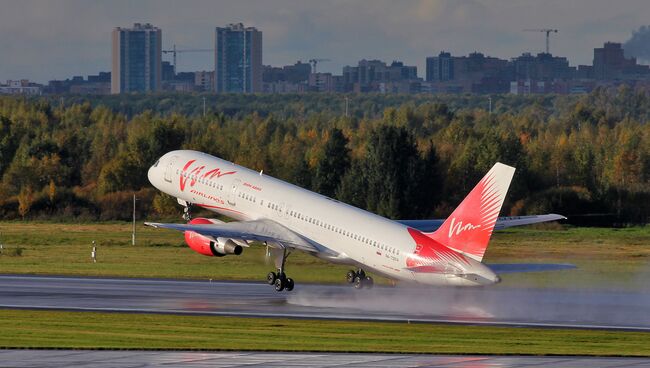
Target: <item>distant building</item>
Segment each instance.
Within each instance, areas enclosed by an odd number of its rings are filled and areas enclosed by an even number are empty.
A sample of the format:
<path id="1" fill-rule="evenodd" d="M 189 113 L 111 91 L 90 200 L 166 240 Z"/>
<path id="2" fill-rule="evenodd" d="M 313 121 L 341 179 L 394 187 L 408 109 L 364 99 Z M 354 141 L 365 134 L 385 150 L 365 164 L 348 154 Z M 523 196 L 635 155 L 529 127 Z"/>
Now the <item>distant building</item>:
<path id="1" fill-rule="evenodd" d="M 194 84 L 197 90 L 201 91 L 206 92 L 214 91 L 214 71 L 198 71 L 194 73 L 195 78 L 194 80 Z"/>
<path id="2" fill-rule="evenodd" d="M 392 90 L 392 88 L 386 88 L 386 83 L 393 83 L 411 81 L 417 80 L 417 68 L 414 66 L 405 66 L 402 62 L 394 61 L 389 65 L 379 60 L 363 60 L 359 61 L 357 66 L 346 66 L 343 68 L 342 81 L 342 91 L 347 92 L 378 92 Z"/>
<path id="3" fill-rule="evenodd" d="M 51 80 L 46 87 L 44 87 L 43 92 L 49 94 L 67 94 L 65 93 L 80 94 L 105 95 L 111 93 L 111 82 L 112 72 L 100 72 L 96 75 L 88 75 L 86 80 L 81 76 L 74 76 L 70 79 L 62 80 Z"/>
<path id="4" fill-rule="evenodd" d="M 161 66 L 161 78 L 162 82 L 170 81 L 174 80 L 175 76 L 175 72 L 174 67 L 169 61 L 162 61 Z"/>
<path id="5" fill-rule="evenodd" d="M 173 80 L 165 82 L 165 86 L 166 90 L 177 92 L 192 92 L 198 90 L 195 84 L 196 72 L 180 72 L 175 75 Z"/>
<path id="6" fill-rule="evenodd" d="M 453 62 L 451 54 L 447 52 L 442 52 L 436 57 L 428 57 L 426 60 L 426 82 L 439 82 L 453 80 L 454 78 L 454 73 Z"/>
<path id="7" fill-rule="evenodd" d="M 596 82 L 593 80 L 580 80 L 574 79 L 558 80 L 534 80 L 529 79 L 523 80 L 512 81 L 510 91 L 511 94 L 525 95 L 530 94 L 578 94 L 591 92 L 596 86 Z"/>
<path id="8" fill-rule="evenodd" d="M 162 44 L 161 29 L 148 24 L 135 23 L 132 28 L 115 28 L 112 33 L 112 71 L 111 92 L 115 94 L 129 92 L 149 92 L 161 90 L 162 68 L 161 58 L 162 54 Z"/>
<path id="9" fill-rule="evenodd" d="M 559 80 L 571 79 L 575 73 L 575 68 L 571 68 L 567 59 L 563 57 L 556 57 L 546 53 L 540 53 L 534 56 L 529 53 L 525 53 L 520 56 L 512 59 L 515 73 L 514 79 L 528 79 L 548 81 L 561 79 Z"/>
<path id="10" fill-rule="evenodd" d="M 263 82 L 263 93 L 301 93 L 306 92 L 308 88 L 307 84 L 303 83 L 293 83 L 285 81 L 279 81 L 275 82 Z"/>
<path id="11" fill-rule="evenodd" d="M 281 82 L 298 83 L 307 82 L 311 73 L 311 65 L 308 63 L 303 63 L 299 61 L 294 64 L 280 67 L 276 67 L 268 65 L 263 66 L 263 82 L 268 83 Z"/>
<path id="12" fill-rule="evenodd" d="M 593 68 L 593 78 L 600 80 L 627 80 L 647 77 L 650 72 L 648 66 L 637 64 L 635 58 L 626 59 L 624 55 L 624 51 L 620 43 L 606 42 L 603 47 L 594 49 Z"/>
<path id="13" fill-rule="evenodd" d="M 217 27 L 215 33 L 215 91 L 221 93 L 253 93 L 262 91 L 262 32 L 253 27 L 245 27 L 241 23 L 237 24 L 231 24 L 226 27 Z"/>
<path id="14" fill-rule="evenodd" d="M 579 65 L 574 76 L 575 78 L 580 79 L 593 79 L 594 76 L 593 67 L 592 65 Z"/>
<path id="15" fill-rule="evenodd" d="M 447 52 L 441 52 L 438 56 L 426 58 L 426 83 L 422 85 L 422 90 L 434 93 L 505 93 L 509 91 L 513 73 L 512 65 L 506 60 L 490 57 L 476 51 L 466 56 L 456 57 Z"/>
<path id="16" fill-rule="evenodd" d="M 310 91 L 323 92 L 331 92 L 335 91 L 335 88 L 333 76 L 331 73 L 312 73 L 309 75 L 309 79 L 308 83 Z"/>
<path id="17" fill-rule="evenodd" d="M 292 65 L 287 65 L 280 67 L 276 67 L 268 65 L 263 66 L 262 80 L 263 86 L 262 91 L 265 93 L 296 93 L 306 91 L 311 72 L 311 65 L 308 63 L 303 63 L 299 61 Z"/>
<path id="18" fill-rule="evenodd" d="M 10 94 L 33 95 L 40 95 L 42 92 L 42 86 L 25 79 L 20 80 L 7 80 L 7 84 L 0 84 L 0 94 Z"/>

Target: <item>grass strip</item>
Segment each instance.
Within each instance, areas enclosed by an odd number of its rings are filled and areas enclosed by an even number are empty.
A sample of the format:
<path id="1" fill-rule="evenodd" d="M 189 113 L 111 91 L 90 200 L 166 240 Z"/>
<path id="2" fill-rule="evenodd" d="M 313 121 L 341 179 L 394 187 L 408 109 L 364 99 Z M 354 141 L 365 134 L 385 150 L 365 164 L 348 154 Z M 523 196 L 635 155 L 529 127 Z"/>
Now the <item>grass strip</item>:
<path id="1" fill-rule="evenodd" d="M 0 310 L 0 347 L 5 348 L 125 349 L 226 350 L 411 353 L 460 354 L 628 356 L 650 356 L 650 333 L 617 331 L 497 327 L 342 321 L 168 315 L 16 310 Z"/>
<path id="2" fill-rule="evenodd" d="M 265 248 L 257 244 L 245 249 L 243 255 L 218 258 L 201 256 L 187 247 L 180 232 L 138 226 L 137 245 L 131 246 L 131 225 L 127 223 L 93 223 L 89 224 L 17 222 L 0 222 L 0 243 L 4 243 L 4 250 L 0 255 L 0 273 L 163 278 L 235 280 L 265 280 L 265 275 L 275 267 L 265 260 Z M 485 263 L 571 263 L 578 266 L 578 270 L 503 275 L 503 287 L 603 288 L 621 290 L 647 290 L 647 280 L 650 275 L 650 226 L 620 229 L 578 228 L 550 225 L 545 227 L 507 229 L 495 233 L 484 259 Z M 287 262 L 288 272 L 298 283 L 342 283 L 349 267 L 332 264 L 300 252 L 294 252 Z M 92 241 L 96 242 L 99 262 L 93 263 L 91 259 Z M 388 283 L 380 277 L 375 277 L 376 283 Z"/>

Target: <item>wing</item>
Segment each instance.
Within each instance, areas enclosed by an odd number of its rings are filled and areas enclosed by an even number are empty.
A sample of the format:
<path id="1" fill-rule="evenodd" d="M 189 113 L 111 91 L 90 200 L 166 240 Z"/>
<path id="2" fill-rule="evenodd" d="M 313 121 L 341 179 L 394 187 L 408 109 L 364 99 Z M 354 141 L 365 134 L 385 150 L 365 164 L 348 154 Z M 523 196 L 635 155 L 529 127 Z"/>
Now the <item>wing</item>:
<path id="1" fill-rule="evenodd" d="M 497 274 L 514 273 L 532 272 L 555 271 L 578 268 L 574 265 L 570 264 L 487 264 L 487 266 Z"/>
<path id="2" fill-rule="evenodd" d="M 259 220 L 235 222 L 215 224 L 181 224 L 161 223 L 145 222 L 145 225 L 157 228 L 171 229 L 181 231 L 191 231 L 205 236 L 229 238 L 264 242 L 274 242 L 286 247 L 294 248 L 303 251 L 313 253 L 318 253 L 326 251 L 311 243 L 298 234 L 272 220 L 263 219 Z"/>
<path id="3" fill-rule="evenodd" d="M 527 225 L 565 219 L 567 217 L 557 214 L 547 214 L 543 215 L 520 216 L 504 217 L 499 217 L 495 225 L 494 229 L 499 230 L 511 227 Z M 436 230 L 444 223 L 445 219 L 433 219 L 429 220 L 397 220 L 397 222 L 424 232 L 432 232 Z"/>

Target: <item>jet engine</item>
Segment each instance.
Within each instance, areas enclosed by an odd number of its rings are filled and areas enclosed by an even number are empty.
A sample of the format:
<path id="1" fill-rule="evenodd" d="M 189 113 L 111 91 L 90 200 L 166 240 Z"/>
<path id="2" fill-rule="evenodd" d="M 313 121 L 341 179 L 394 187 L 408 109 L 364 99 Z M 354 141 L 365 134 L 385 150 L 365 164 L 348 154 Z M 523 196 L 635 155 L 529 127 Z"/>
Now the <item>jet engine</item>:
<path id="1" fill-rule="evenodd" d="M 201 234 L 191 231 L 185 231 L 185 240 L 188 246 L 194 251 L 203 255 L 220 257 L 231 254 L 238 255 L 242 254 L 243 250 L 242 246 L 232 239 L 219 237 L 215 239 L 214 237 L 201 235 Z M 190 221 L 189 224 L 196 225 L 202 225 L 219 224 L 224 222 L 218 220 L 202 218 L 197 218 Z"/>

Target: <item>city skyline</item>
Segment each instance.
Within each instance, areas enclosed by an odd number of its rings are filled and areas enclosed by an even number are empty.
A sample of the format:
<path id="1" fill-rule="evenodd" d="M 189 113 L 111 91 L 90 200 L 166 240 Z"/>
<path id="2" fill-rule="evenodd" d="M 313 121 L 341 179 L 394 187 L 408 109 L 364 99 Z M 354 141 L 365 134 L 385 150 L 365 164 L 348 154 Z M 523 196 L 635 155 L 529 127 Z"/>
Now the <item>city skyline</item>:
<path id="1" fill-rule="evenodd" d="M 527 28 L 550 27 L 559 29 L 560 33 L 551 35 L 551 53 L 569 58 L 571 65 L 591 64 L 593 49 L 605 41 L 624 42 L 650 18 L 650 8 L 645 1 L 635 0 L 613 3 L 605 1 L 575 0 L 569 4 L 559 1 L 540 2 L 520 1 L 513 4 L 500 0 L 452 1 L 406 1 L 397 3 L 379 0 L 299 2 L 291 0 L 257 1 L 246 0 L 235 2 L 197 0 L 186 2 L 171 0 L 112 1 L 54 0 L 4 0 L 0 23 L 0 46 L 4 51 L 0 60 L 0 80 L 26 78 L 42 83 L 52 79 L 64 79 L 74 75 L 87 75 L 110 69 L 110 33 L 113 28 L 137 23 L 151 23 L 162 29 L 163 48 L 168 49 L 174 44 L 181 48 L 207 48 L 213 41 L 214 27 L 226 24 L 241 22 L 259 29 L 265 33 L 263 64 L 268 65 L 288 65 L 300 60 L 323 57 L 333 60 L 319 65 L 320 71 L 335 72 L 359 59 L 402 60 L 405 64 L 418 66 L 419 75 L 423 73 L 426 58 L 445 50 L 460 56 L 476 51 L 500 58 L 511 58 L 526 52 L 538 53 L 544 49 L 544 34 L 522 31 Z M 206 54 L 179 55 L 179 71 L 213 69 L 213 56 Z"/>

